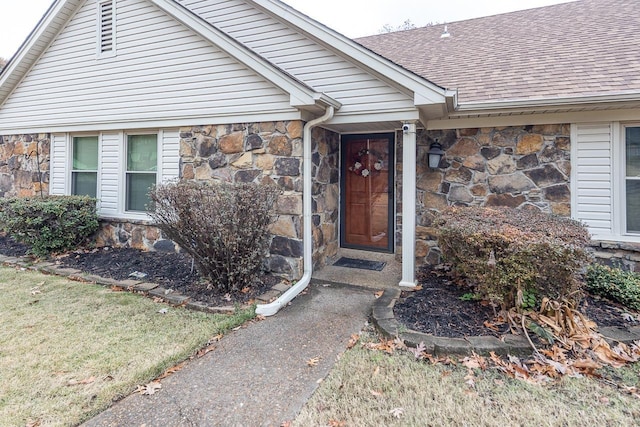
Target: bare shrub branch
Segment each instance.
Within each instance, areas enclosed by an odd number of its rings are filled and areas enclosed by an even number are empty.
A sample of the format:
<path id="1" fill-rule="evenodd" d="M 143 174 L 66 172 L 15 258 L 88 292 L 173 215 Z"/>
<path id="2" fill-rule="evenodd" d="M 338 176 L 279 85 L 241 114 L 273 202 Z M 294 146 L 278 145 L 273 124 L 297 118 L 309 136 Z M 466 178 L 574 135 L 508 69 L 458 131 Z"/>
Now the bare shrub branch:
<path id="1" fill-rule="evenodd" d="M 207 183 L 185 181 L 160 185 L 150 193 L 156 209 L 150 213 L 156 224 L 167 236 L 193 257 L 195 265 L 202 277 L 209 281 L 212 288 L 221 292 L 237 292 L 256 281 L 269 246 L 270 234 L 268 228 L 274 217 L 273 207 L 280 192 L 278 188 L 249 184 Z"/>

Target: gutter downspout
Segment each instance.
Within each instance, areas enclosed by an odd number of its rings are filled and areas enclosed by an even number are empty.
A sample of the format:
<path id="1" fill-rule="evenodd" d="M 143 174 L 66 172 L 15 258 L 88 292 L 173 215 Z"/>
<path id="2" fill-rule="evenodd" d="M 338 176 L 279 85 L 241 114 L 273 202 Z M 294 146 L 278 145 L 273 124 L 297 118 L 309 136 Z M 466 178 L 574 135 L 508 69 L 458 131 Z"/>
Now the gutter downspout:
<path id="1" fill-rule="evenodd" d="M 305 124 L 303 131 L 303 240 L 303 277 L 294 285 L 273 302 L 266 304 L 259 304 L 256 308 L 256 314 L 266 316 L 270 316 L 274 315 L 308 286 L 312 275 L 313 267 L 312 254 L 313 248 L 312 225 L 312 179 L 311 175 L 312 169 L 312 152 L 311 130 L 318 125 L 327 121 L 333 117 L 335 110 L 334 106 L 328 106 L 324 115 Z"/>

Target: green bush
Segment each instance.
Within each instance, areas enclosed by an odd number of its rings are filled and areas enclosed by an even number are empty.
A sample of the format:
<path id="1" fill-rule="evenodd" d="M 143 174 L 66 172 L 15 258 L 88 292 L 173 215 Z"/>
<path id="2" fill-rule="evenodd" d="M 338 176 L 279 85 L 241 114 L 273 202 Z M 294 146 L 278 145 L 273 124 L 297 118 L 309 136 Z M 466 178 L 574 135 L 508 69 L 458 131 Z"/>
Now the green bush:
<path id="1" fill-rule="evenodd" d="M 454 207 L 444 210 L 434 222 L 439 229 L 438 243 L 445 260 L 452 264 L 453 270 L 473 284 L 481 297 L 500 304 L 506 309 L 531 304 L 530 298 L 525 301 L 524 296 L 533 294 L 538 301 L 544 298 L 578 300 L 582 284 L 580 274 L 591 258 L 587 248 L 590 237 L 585 227 L 576 221 L 535 211 L 506 208 L 497 209 L 474 207 Z"/>
<path id="2" fill-rule="evenodd" d="M 96 210 L 96 199 L 83 196 L 49 196 L 45 197 L 9 198 L 0 200 L 0 228 L 16 240 L 30 246 L 30 252 L 38 256 L 44 256 L 54 252 L 59 252 L 72 249 L 82 243 L 98 229 L 98 220 Z"/>
<path id="3" fill-rule="evenodd" d="M 640 310 L 640 274 L 598 264 L 593 264 L 588 267 L 586 277 L 586 290 L 592 294 L 601 296 L 621 304 L 633 310 Z"/>
<path id="4" fill-rule="evenodd" d="M 209 281 L 212 289 L 219 292 L 237 292 L 255 283 L 268 250 L 270 241 L 269 225 L 274 218 L 273 207 L 280 193 L 278 188 L 253 184 L 201 183 L 188 181 L 159 185 L 149 194 L 155 205 L 155 211 L 150 212 L 157 226 L 169 238 L 181 246 L 183 250 L 193 257 L 195 266 L 203 278 Z"/>

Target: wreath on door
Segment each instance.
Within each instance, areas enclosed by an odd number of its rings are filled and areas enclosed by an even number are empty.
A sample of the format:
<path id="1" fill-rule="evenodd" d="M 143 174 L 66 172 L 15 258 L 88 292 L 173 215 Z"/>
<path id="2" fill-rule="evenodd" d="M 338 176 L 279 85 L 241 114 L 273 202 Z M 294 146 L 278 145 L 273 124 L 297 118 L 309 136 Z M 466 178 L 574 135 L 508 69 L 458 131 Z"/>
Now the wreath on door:
<path id="1" fill-rule="evenodd" d="M 351 164 L 348 169 L 358 175 L 365 177 L 369 176 L 373 172 L 378 172 L 383 169 L 384 163 L 383 156 L 376 152 L 363 147 L 352 159 Z"/>

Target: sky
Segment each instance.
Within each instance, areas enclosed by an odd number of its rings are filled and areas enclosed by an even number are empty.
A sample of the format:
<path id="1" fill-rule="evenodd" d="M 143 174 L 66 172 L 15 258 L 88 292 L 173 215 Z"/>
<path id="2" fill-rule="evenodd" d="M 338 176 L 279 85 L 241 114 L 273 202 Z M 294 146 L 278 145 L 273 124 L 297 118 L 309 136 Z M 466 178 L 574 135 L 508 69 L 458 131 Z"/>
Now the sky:
<path id="1" fill-rule="evenodd" d="M 524 9 L 566 2 L 571 0 L 354 0 L 283 0 L 289 5 L 343 34 L 352 38 L 379 33 L 384 25 L 398 26 L 408 19 L 417 26 L 423 26 L 429 23 L 444 23 Z M 0 0 L 0 56 L 9 59 L 17 50 L 54 0 Z"/>

